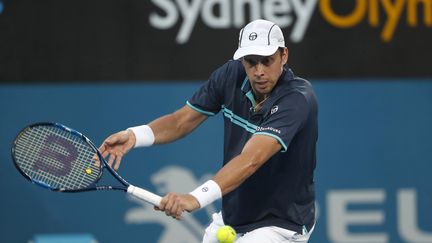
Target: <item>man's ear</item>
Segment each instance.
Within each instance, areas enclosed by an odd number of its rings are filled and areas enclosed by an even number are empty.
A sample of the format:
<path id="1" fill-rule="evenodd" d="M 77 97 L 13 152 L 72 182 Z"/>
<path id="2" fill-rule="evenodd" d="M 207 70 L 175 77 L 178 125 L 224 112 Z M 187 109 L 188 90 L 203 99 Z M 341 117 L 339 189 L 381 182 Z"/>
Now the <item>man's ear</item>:
<path id="1" fill-rule="evenodd" d="M 289 51 L 287 47 L 285 47 L 284 50 L 283 58 L 283 62 L 285 65 L 288 61 Z"/>

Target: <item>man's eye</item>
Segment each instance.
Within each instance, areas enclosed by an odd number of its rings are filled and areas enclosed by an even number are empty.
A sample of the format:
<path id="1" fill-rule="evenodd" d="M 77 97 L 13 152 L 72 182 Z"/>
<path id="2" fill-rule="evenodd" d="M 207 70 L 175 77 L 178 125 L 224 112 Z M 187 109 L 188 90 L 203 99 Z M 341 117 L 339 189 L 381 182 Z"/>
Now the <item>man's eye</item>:
<path id="1" fill-rule="evenodd" d="M 264 65 L 268 65 L 270 61 L 271 60 L 267 57 L 263 58 L 260 60 L 260 64 L 261 63 Z"/>
<path id="2" fill-rule="evenodd" d="M 249 65 L 253 66 L 257 65 L 257 62 L 254 60 L 245 58 L 245 60 Z"/>

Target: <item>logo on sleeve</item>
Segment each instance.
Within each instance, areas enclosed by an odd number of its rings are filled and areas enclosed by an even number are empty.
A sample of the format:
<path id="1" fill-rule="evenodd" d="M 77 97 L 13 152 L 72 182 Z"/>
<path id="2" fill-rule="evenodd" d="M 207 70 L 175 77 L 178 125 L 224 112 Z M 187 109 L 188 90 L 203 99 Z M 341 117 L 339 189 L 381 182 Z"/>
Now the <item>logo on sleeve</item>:
<path id="1" fill-rule="evenodd" d="M 281 131 L 278 129 L 271 127 L 257 127 L 256 132 L 260 132 L 271 131 L 276 133 L 281 134 Z"/>
<path id="2" fill-rule="evenodd" d="M 277 112 L 278 110 L 278 106 L 276 105 L 272 107 L 271 111 L 271 115 Z"/>

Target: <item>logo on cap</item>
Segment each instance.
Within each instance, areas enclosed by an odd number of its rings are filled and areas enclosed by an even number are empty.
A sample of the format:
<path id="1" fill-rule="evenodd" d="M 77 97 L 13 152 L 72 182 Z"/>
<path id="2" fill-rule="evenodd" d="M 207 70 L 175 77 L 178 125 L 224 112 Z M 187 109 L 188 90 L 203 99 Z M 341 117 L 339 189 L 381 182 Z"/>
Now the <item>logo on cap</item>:
<path id="1" fill-rule="evenodd" d="M 253 32 L 249 35 L 249 40 L 251 40 L 252 41 L 257 39 L 257 33 Z"/>

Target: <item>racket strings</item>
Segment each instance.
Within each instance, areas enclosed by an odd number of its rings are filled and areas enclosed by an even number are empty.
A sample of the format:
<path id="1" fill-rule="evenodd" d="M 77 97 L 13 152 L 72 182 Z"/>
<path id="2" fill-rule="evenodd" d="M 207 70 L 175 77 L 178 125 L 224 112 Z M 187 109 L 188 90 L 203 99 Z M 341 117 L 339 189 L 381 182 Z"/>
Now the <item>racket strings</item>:
<path id="1" fill-rule="evenodd" d="M 44 182 L 51 185 L 56 188 L 58 187 L 58 184 L 54 184 L 56 179 L 53 174 L 56 168 L 61 169 L 63 164 L 56 160 L 54 160 L 51 156 L 47 156 L 50 150 L 53 155 L 55 150 L 60 150 L 52 147 L 47 150 L 42 147 L 46 146 L 47 133 L 42 130 L 37 129 L 33 129 L 30 133 L 28 129 L 24 134 L 20 136 L 20 141 L 17 142 L 18 146 L 17 145 L 16 157 L 20 158 L 21 154 L 25 155 L 24 159 L 19 159 L 18 162 L 21 167 L 25 173 L 29 175 L 32 179 Z M 40 161 L 42 154 L 43 149 L 44 149 L 44 161 L 42 164 Z M 23 149 L 27 149 L 26 153 L 20 153 L 25 150 Z M 19 145 L 23 145 L 23 148 L 19 147 Z M 66 181 L 61 183 L 66 184 Z M 25 140 L 22 138 L 26 138 Z M 50 170 L 49 172 L 48 167 Z"/>
<path id="2" fill-rule="evenodd" d="M 32 179 L 46 184 L 55 189 L 74 190 L 85 188 L 92 184 L 99 178 L 101 171 L 100 165 L 93 160 L 96 153 L 81 137 L 54 126 L 47 125 L 45 126 L 38 126 L 27 129 L 22 132 L 16 142 L 15 149 L 16 162 L 19 168 Z"/>
<path id="3" fill-rule="evenodd" d="M 79 171 L 77 166 L 73 167 L 77 169 L 72 170 L 72 161 L 65 161 L 68 157 L 62 157 L 59 155 L 68 156 L 70 152 L 77 149 L 73 147 L 68 150 L 54 142 L 47 143 L 47 138 L 54 135 L 47 133 L 50 130 L 34 130 L 38 133 L 33 133 L 32 140 L 36 139 L 44 138 L 44 142 L 45 146 L 40 147 L 38 154 L 35 158 L 42 157 L 35 161 L 32 168 L 33 171 L 43 172 L 35 175 L 35 179 L 45 182 L 45 183 L 49 181 L 58 183 L 60 187 L 75 189 L 77 183 L 81 182 L 82 185 L 84 179 L 82 171 Z M 68 134 L 65 132 L 59 129 L 62 137 L 66 138 Z M 76 161 L 82 161 L 81 157 Z M 73 143 L 75 146 L 81 144 Z M 81 180 L 76 180 L 80 177 L 81 175 Z M 63 160 L 57 157 L 60 156 Z M 70 159 L 77 159 L 73 157 Z M 44 163 L 41 163 L 42 159 Z"/>

